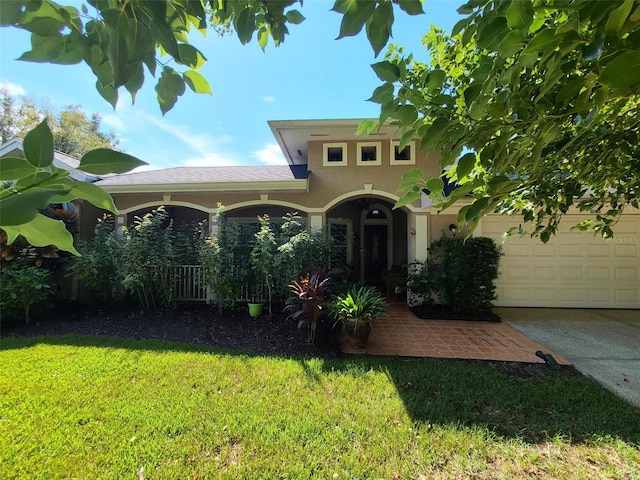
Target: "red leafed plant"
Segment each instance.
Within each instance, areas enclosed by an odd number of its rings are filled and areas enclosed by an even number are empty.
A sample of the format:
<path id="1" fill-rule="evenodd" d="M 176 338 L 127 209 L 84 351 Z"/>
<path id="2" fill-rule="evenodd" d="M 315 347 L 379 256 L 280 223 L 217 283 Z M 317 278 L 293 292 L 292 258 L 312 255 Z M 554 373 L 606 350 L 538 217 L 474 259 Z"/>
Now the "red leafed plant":
<path id="1" fill-rule="evenodd" d="M 330 279 L 328 273 L 321 269 L 309 273 L 298 281 L 292 281 L 292 284 L 288 285 L 294 298 L 294 303 L 289 304 L 286 309 L 290 311 L 295 310 L 289 317 L 298 321 L 298 329 L 307 324 L 308 332 L 307 342 L 312 344 L 315 340 L 315 333 L 317 322 L 320 316 L 325 296 L 329 293 Z"/>

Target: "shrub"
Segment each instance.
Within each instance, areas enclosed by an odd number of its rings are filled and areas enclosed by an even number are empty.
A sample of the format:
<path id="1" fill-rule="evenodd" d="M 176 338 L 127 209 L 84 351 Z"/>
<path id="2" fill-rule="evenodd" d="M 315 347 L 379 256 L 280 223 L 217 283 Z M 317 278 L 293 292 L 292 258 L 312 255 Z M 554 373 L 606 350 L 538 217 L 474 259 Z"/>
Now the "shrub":
<path id="1" fill-rule="evenodd" d="M 366 285 L 351 285 L 347 290 L 333 297 L 329 305 L 330 315 L 334 318 L 336 326 L 339 323 L 344 331 L 355 333 L 362 325 L 372 326 L 374 319 L 386 313 L 386 301 L 384 297 L 375 287 Z"/>
<path id="2" fill-rule="evenodd" d="M 170 268 L 175 257 L 172 241 L 173 228 L 166 212 L 162 206 L 152 212 L 141 217 L 136 217 L 133 227 L 124 231 L 123 256 L 120 266 L 121 275 L 124 288 L 128 291 L 137 299 L 144 310 L 155 310 L 174 306 L 174 299 L 170 274 Z"/>
<path id="3" fill-rule="evenodd" d="M 483 313 L 490 312 L 496 297 L 495 281 L 498 276 L 499 259 L 502 254 L 499 246 L 491 239 L 483 237 L 453 238 L 443 236 L 430 244 L 429 257 L 426 262 L 414 262 L 408 276 L 408 287 L 411 291 L 413 303 L 420 297 L 425 301 L 437 301 L 452 308 L 455 312 L 466 313 Z"/>
<path id="4" fill-rule="evenodd" d="M 74 259 L 68 273 L 81 281 L 86 289 L 100 300 L 102 304 L 106 306 L 116 298 L 122 286 L 121 266 L 123 254 L 122 250 L 123 246 L 121 240 L 114 231 L 113 217 L 104 215 L 103 219 L 99 219 L 94 231 L 95 235 L 93 239 L 87 242 L 81 242 L 79 248 L 81 256 Z"/>
<path id="5" fill-rule="evenodd" d="M 291 293 L 294 298 L 294 302 L 288 305 L 286 309 L 290 311 L 296 309 L 289 317 L 298 321 L 298 329 L 306 324 L 308 328 L 308 335 L 307 342 L 312 344 L 315 340 L 315 334 L 317 322 L 320 317 L 323 303 L 330 287 L 330 277 L 325 271 L 320 269 L 306 275 L 298 281 L 294 281 L 289 285 Z"/>
<path id="6" fill-rule="evenodd" d="M 30 315 L 33 308 L 42 306 L 50 300 L 54 292 L 50 283 L 50 273 L 47 269 L 30 264 L 25 261 L 14 261 L 11 266 L 0 269 L 0 312 L 3 318 L 17 317 L 22 316 L 26 324 L 30 324 Z"/>

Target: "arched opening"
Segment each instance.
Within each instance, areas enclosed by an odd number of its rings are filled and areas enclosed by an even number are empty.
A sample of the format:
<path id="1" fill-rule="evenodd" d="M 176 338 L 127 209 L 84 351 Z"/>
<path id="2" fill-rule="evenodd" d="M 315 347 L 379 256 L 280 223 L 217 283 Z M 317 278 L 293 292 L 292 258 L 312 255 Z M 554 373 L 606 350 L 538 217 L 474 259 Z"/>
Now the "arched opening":
<path id="1" fill-rule="evenodd" d="M 351 281 L 361 281 L 380 286 L 382 273 L 393 266 L 408 263 L 408 244 L 407 240 L 408 222 L 406 212 L 402 209 L 393 210 L 393 202 L 372 196 L 359 196 L 339 203 L 327 211 L 326 220 L 332 238 L 339 239 L 335 246 L 344 245 L 334 250 L 339 257 L 336 263 L 340 267 L 340 275 Z"/>

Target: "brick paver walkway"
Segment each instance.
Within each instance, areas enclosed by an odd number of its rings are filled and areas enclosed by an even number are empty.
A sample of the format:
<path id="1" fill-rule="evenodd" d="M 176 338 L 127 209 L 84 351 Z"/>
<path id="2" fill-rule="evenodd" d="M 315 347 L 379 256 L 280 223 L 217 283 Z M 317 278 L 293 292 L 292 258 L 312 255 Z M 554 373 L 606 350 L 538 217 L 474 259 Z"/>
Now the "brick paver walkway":
<path id="1" fill-rule="evenodd" d="M 355 347 L 344 341 L 339 342 L 342 353 L 418 357 L 430 357 L 460 359 L 471 359 L 536 363 L 545 362 L 534 354 L 537 350 L 547 354 L 552 354 L 557 363 L 569 365 L 569 362 L 502 322 L 453 321 L 443 320 L 423 320 L 416 317 L 409 309 L 405 303 L 395 302 L 390 304 L 388 316 L 376 319 L 366 349 Z"/>

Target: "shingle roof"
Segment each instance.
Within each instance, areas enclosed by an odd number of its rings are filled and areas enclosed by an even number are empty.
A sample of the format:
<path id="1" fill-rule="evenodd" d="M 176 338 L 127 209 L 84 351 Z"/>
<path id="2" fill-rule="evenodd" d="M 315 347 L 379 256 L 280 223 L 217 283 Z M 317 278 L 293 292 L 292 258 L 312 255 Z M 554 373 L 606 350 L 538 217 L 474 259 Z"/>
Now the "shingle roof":
<path id="1" fill-rule="evenodd" d="M 177 167 L 116 175 L 101 180 L 96 184 L 101 186 L 114 185 L 146 185 L 204 183 L 241 182 L 260 182 L 296 180 L 303 180 L 309 177 L 306 165 L 293 166 L 287 165 L 275 165 L 273 166 L 233 166 L 211 167 Z"/>

